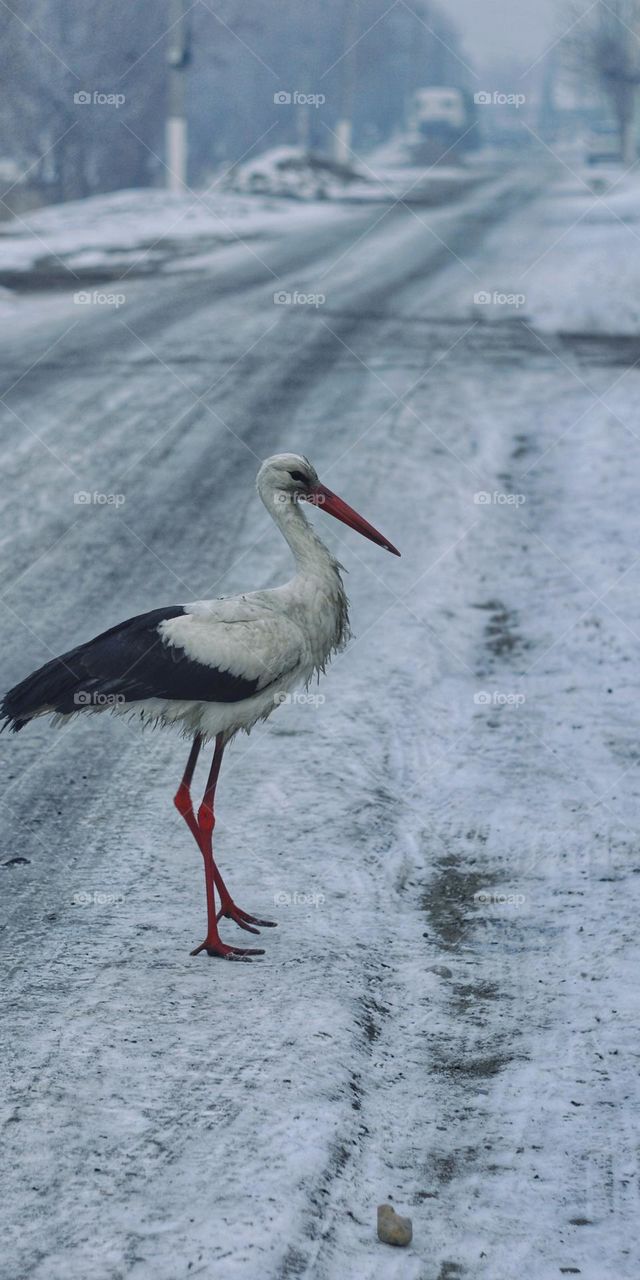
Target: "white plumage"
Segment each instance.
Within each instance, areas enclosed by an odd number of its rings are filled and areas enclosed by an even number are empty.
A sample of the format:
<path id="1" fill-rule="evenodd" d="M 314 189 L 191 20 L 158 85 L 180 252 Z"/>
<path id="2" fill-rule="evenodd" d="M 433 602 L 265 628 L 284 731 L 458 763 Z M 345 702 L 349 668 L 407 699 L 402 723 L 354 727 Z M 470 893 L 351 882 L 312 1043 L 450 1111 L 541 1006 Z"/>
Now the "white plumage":
<path id="1" fill-rule="evenodd" d="M 180 723 L 190 732 L 200 731 L 207 739 L 223 732 L 227 738 L 240 729 L 249 730 L 258 720 L 266 718 L 283 700 L 282 695 L 309 682 L 314 675 L 324 670 L 331 655 L 341 649 L 349 638 L 348 605 L 338 563 L 312 531 L 298 502 L 292 502 L 287 510 L 282 503 L 271 508 L 293 548 L 298 571 L 288 583 L 278 588 L 185 605 L 185 615 L 160 623 L 159 631 L 165 643 L 183 650 L 190 660 L 250 680 L 259 680 L 258 692 L 236 704 L 223 704 L 199 701 L 172 704 L 170 700 L 145 702 L 145 712 L 168 723 Z M 304 560 L 296 549 L 304 546 Z M 265 489 L 259 486 L 260 495 L 265 499 Z M 295 455 L 283 455 L 288 461 Z"/>

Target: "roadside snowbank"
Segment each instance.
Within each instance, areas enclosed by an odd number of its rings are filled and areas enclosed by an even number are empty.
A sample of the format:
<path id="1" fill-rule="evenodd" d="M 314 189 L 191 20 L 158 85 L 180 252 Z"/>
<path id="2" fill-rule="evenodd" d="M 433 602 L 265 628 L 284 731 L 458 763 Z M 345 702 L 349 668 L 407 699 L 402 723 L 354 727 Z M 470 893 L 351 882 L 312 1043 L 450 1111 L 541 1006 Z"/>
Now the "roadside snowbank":
<path id="1" fill-rule="evenodd" d="M 224 186 L 241 193 L 310 200 L 384 201 L 401 198 L 418 187 L 421 202 L 431 193 L 437 199 L 443 188 L 460 187 L 477 178 L 477 172 L 453 164 L 431 165 L 417 165 L 412 160 L 410 147 L 401 139 L 396 139 L 364 157 L 355 154 L 348 164 L 341 164 L 327 155 L 291 146 L 274 148 L 231 169 Z"/>
<path id="2" fill-rule="evenodd" d="M 236 166 L 230 171 L 226 184 L 229 188 L 242 193 L 292 197 L 298 199 L 338 199 L 357 190 L 366 195 L 370 194 L 370 181 L 366 173 L 353 165 L 340 164 L 325 155 L 291 146 L 281 146 L 269 150 Z M 385 193 L 377 191 L 378 198 Z"/>
<path id="3" fill-rule="evenodd" d="M 553 189 L 547 224 L 546 244 L 540 251 L 542 255 L 529 269 L 522 281 L 528 320 L 541 330 L 560 332 L 634 335 L 640 333 L 640 180 L 637 174 L 622 176 L 614 170 L 576 171 L 575 178 L 570 175 Z M 573 220 L 567 228 L 567 205 Z"/>
<path id="4" fill-rule="evenodd" d="M 478 175 L 454 167 L 414 168 L 403 163 L 402 155 L 392 149 L 356 166 L 338 164 L 328 157 L 293 147 L 278 147 L 218 175 L 207 190 L 177 194 L 155 189 L 127 190 L 51 206 L 21 214 L 0 226 L 0 286 L 54 286 L 78 279 L 116 279 L 122 273 L 148 274 L 197 264 L 195 260 L 225 244 L 285 233 L 302 221 L 312 223 L 338 216 L 346 203 L 408 199 L 436 205 L 454 198 L 469 184 L 478 181 Z"/>
<path id="5" fill-rule="evenodd" d="M 0 227 L 0 278 L 8 285 L 23 272 L 49 270 L 52 275 L 105 271 L 109 276 L 129 267 L 146 273 L 163 267 L 165 262 L 198 254 L 218 245 L 284 231 L 294 221 L 319 216 L 318 206 L 214 191 L 177 194 L 151 189 L 122 191 L 52 206 L 25 214 Z M 320 206 L 323 218 L 328 216 L 324 205 Z"/>

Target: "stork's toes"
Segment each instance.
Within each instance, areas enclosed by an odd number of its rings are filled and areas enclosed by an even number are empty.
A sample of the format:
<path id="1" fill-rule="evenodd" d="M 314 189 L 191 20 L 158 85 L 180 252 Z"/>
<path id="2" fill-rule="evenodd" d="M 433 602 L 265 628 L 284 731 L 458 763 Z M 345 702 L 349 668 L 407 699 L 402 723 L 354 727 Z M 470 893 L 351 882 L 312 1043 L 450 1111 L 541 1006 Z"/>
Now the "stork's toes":
<path id="1" fill-rule="evenodd" d="M 260 927 L 277 927 L 278 922 L 269 920 L 261 919 L 252 916 L 248 918 L 255 924 Z"/>
<path id="2" fill-rule="evenodd" d="M 219 938 L 210 940 L 206 938 L 203 943 L 190 952 L 193 957 L 205 950 L 209 956 L 223 958 L 231 960 L 248 960 L 254 956 L 265 955 L 264 949 L 248 948 L 239 948 L 223 943 Z"/>
<path id="3" fill-rule="evenodd" d="M 267 920 L 258 918 L 244 911 L 233 902 L 229 902 L 224 905 L 218 914 L 218 921 L 223 917 L 233 920 L 240 928 L 253 933 L 258 933 L 260 927 L 277 927 L 277 922 Z"/>

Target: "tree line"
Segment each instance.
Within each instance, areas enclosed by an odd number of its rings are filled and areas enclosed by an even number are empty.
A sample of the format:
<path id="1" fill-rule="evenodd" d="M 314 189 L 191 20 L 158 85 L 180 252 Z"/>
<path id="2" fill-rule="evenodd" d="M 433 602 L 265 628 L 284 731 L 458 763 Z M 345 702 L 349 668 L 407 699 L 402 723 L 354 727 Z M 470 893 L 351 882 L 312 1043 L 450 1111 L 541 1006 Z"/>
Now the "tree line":
<path id="1" fill-rule="evenodd" d="M 255 0 L 187 0 L 190 60 L 186 74 L 191 185 L 267 146 L 298 142 L 324 151 L 332 150 L 332 134 L 345 109 L 353 116 L 353 149 L 365 148 L 391 135 L 403 122 L 411 90 L 430 83 L 468 88 L 470 75 L 455 27 L 434 0 L 308 0 L 279 0 L 274 7 Z M 28 183 L 50 201 L 66 200 L 115 189 L 162 184 L 164 177 L 164 124 L 166 112 L 170 11 L 168 0 L 102 0 L 22 0 L 19 11 L 0 5 L 1 118 L 4 142 L 0 159 L 14 161 Z"/>

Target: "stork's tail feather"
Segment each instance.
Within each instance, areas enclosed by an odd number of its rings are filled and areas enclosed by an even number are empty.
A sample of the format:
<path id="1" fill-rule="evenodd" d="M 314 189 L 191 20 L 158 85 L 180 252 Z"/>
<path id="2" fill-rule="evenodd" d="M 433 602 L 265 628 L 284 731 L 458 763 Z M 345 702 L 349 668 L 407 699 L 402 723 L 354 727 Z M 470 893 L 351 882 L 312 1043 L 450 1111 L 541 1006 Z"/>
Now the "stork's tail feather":
<path id="1" fill-rule="evenodd" d="M 9 727 L 13 732 L 17 732 L 36 716 L 60 710 L 68 712 L 81 709 L 82 702 L 78 703 L 74 700 L 82 685 L 76 673 L 67 666 L 63 660 L 55 658 L 34 672 L 7 692 L 0 704 L 0 719 L 3 728 Z"/>
<path id="2" fill-rule="evenodd" d="M 159 681 L 150 677 L 149 670 L 155 664 L 168 665 L 171 670 L 177 669 L 176 656 L 166 658 L 158 627 L 160 623 L 184 614 L 184 606 L 167 606 L 126 620 L 91 640 L 52 659 L 10 690 L 0 704 L 0 717 L 16 732 L 35 717 L 44 714 L 71 715 L 80 711 L 104 710 L 125 701 L 148 697 L 158 693 Z"/>

